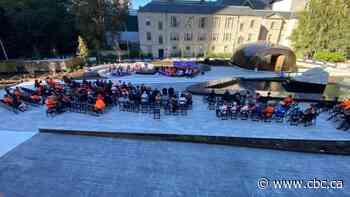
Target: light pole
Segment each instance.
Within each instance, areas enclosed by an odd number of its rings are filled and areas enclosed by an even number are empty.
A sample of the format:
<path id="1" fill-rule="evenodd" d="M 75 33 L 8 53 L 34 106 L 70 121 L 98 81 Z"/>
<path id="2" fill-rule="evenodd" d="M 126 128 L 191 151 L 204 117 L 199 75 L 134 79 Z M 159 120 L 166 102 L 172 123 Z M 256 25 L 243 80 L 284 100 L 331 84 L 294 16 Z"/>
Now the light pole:
<path id="1" fill-rule="evenodd" d="M 8 57 L 3 43 L 1 39 L 0 38 L 0 43 L 4 56 L 7 61 L 8 59 Z"/>

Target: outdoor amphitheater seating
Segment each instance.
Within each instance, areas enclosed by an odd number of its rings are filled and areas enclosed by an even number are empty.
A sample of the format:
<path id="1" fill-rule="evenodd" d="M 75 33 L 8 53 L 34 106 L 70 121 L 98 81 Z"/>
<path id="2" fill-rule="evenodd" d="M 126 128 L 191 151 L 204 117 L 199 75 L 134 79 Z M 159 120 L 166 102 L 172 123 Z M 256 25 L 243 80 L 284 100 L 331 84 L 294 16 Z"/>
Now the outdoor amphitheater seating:
<path id="1" fill-rule="evenodd" d="M 316 124 L 316 119 L 319 113 L 316 107 L 312 104 L 305 110 L 301 110 L 299 104 L 295 102 L 287 106 L 282 102 L 278 103 L 272 102 L 265 103 L 253 102 L 250 100 L 243 100 L 244 105 L 240 105 L 236 102 L 223 101 L 220 99 L 215 99 L 216 116 L 222 120 L 226 120 L 230 119 L 233 120 L 237 119 L 244 120 L 260 121 L 267 122 L 272 122 L 273 120 L 278 123 L 284 122 L 284 120 L 291 125 L 297 125 L 301 124 L 305 126 L 310 126 Z M 349 114 L 349 122 L 350 120 L 350 112 Z M 208 106 L 212 104 L 208 104 Z"/>

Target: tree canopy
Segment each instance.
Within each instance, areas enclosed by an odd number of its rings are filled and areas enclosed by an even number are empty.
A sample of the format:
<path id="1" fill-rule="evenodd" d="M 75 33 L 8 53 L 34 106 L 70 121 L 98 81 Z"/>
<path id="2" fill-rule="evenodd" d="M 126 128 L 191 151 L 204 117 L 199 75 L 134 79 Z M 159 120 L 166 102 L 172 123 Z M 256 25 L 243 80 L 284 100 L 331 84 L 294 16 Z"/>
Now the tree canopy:
<path id="1" fill-rule="evenodd" d="M 122 16 L 127 10 L 127 6 L 122 5 L 116 0 L 22 0 L 0 0 L 0 24 L 1 28 L 0 35 L 0 39 L 3 41 L 10 58 L 14 58 L 51 57 L 57 55 L 74 54 L 76 52 L 78 35 L 81 35 L 86 39 L 88 47 L 94 49 L 99 49 L 104 47 L 106 26 L 108 21 L 114 21 L 107 25 L 118 26 L 119 20 L 122 20 Z M 4 58 L 0 52 L 0 59 Z"/>
<path id="2" fill-rule="evenodd" d="M 299 20 L 297 28 L 293 32 L 291 39 L 295 49 L 300 52 L 310 54 L 314 54 L 319 51 L 338 52 L 343 53 L 349 56 L 350 52 L 350 4 L 348 0 L 310 0 L 308 9 L 300 13 L 299 14 Z"/>

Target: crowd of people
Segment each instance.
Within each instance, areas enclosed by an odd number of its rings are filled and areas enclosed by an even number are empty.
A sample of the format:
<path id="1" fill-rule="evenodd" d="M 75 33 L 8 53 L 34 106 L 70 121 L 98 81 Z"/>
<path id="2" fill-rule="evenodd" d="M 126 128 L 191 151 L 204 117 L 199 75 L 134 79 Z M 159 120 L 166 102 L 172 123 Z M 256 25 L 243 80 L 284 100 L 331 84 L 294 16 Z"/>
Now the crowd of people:
<path id="1" fill-rule="evenodd" d="M 188 67 L 180 68 L 182 67 L 163 67 L 159 68 L 159 73 L 160 73 L 167 76 L 178 77 L 193 77 L 201 72 L 200 71 L 200 70 L 196 68 Z"/>
<path id="2" fill-rule="evenodd" d="M 339 121 L 341 122 L 337 128 L 337 129 L 346 131 L 347 130 L 350 128 L 350 99 L 347 99 L 335 105 L 333 109 L 330 111 L 330 115 L 328 119 L 328 120 L 332 120 Z"/>
<path id="3" fill-rule="evenodd" d="M 242 119 L 246 119 L 250 118 L 257 121 L 260 120 L 269 121 L 274 118 L 281 123 L 286 118 L 287 114 L 289 115 L 288 120 L 291 124 L 295 124 L 304 123 L 305 126 L 312 124 L 313 120 L 318 116 L 316 105 L 311 103 L 306 110 L 302 110 L 294 100 L 292 96 L 293 95 L 289 95 L 279 102 L 277 102 L 271 98 L 271 93 L 268 93 L 267 96 L 263 97 L 258 93 L 254 95 L 247 91 L 241 92 L 237 92 L 231 95 L 228 91 L 224 93 L 219 102 L 216 101 L 216 95 L 214 91 L 209 94 L 207 99 L 209 103 L 209 108 L 212 107 L 212 108 L 216 105 L 216 116 L 226 119 L 229 115 L 233 119 L 239 117 Z"/>
<path id="4" fill-rule="evenodd" d="M 14 110 L 25 111 L 27 110 L 27 106 L 23 100 L 24 99 L 24 95 L 20 89 L 21 88 L 17 87 L 13 90 L 7 88 L 5 89 L 6 93 L 2 99 L 0 99 L 0 102 L 5 105 L 8 106 Z M 37 95 L 33 95 L 30 97 L 34 100 L 40 99 Z"/>
<path id="5" fill-rule="evenodd" d="M 192 105 L 192 94 L 188 92 L 184 92 L 180 94 L 171 87 L 159 90 L 143 84 L 139 85 L 134 85 L 131 83 L 115 82 L 104 80 L 88 81 L 84 80 L 80 82 L 65 78 L 64 83 L 60 83 L 52 79 L 48 79 L 45 81 L 35 81 L 34 90 L 26 90 L 31 92 L 27 96 L 33 100 L 30 101 L 44 104 L 46 105 L 48 114 L 59 113 L 63 112 L 77 105 L 74 104 L 86 104 L 87 110 L 99 113 L 103 113 L 107 107 L 119 104 L 125 104 L 125 103 L 137 105 L 161 105 L 167 107 L 172 111 L 176 111 L 179 107 Z M 5 105 L 16 106 L 16 108 L 22 109 L 21 105 L 25 105 L 25 102 L 20 102 L 24 93 L 17 87 L 13 92 L 7 91 L 5 97 L 1 100 Z"/>

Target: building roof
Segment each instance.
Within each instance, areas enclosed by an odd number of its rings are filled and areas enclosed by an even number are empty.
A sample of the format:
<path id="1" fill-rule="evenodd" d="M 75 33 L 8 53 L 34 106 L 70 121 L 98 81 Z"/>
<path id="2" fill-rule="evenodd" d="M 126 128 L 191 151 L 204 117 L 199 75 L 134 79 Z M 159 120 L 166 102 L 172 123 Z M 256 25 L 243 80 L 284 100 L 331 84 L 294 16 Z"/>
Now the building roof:
<path id="1" fill-rule="evenodd" d="M 185 1 L 173 1 L 169 2 L 159 1 L 153 1 L 142 7 L 139 10 L 139 12 L 167 13 L 204 14 L 230 15 L 237 16 L 258 16 L 267 17 L 271 15 L 276 14 L 281 16 L 285 18 L 289 18 L 295 16 L 290 12 L 276 12 L 269 9 L 263 9 L 259 10 L 250 8 L 252 7 L 247 6 L 228 4 L 215 2 Z M 234 2 L 238 2 L 249 2 L 247 0 L 238 0 Z M 222 0 L 225 1 L 230 1 L 228 0 Z M 252 0 L 249 1 L 253 2 Z"/>

